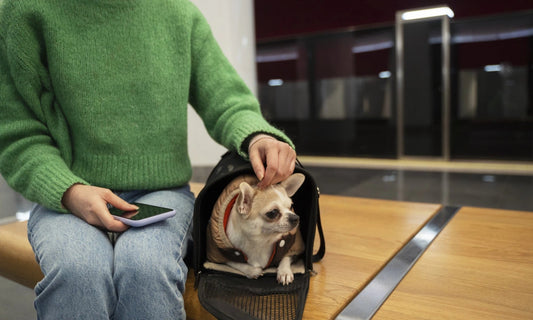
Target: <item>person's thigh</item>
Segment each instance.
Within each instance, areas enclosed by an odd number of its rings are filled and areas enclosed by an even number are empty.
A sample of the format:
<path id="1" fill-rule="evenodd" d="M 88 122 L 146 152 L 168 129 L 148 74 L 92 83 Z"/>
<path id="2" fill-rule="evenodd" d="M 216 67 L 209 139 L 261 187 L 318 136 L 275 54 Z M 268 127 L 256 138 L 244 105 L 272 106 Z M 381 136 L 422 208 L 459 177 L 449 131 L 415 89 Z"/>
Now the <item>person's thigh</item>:
<path id="1" fill-rule="evenodd" d="M 153 192 L 143 195 L 133 201 L 169 208 L 176 210 L 176 215 L 166 220 L 142 227 L 136 228 L 132 227 L 118 237 L 115 247 L 115 274 L 114 279 L 118 297 L 118 302 L 115 314 L 119 319 L 133 319 L 156 318 L 161 319 L 184 318 L 183 295 L 187 274 L 187 268 L 184 263 L 183 259 L 191 239 L 191 231 L 194 202 L 194 197 L 188 186 L 182 188 Z"/>
<path id="2" fill-rule="evenodd" d="M 28 237 L 44 276 L 43 280 L 39 282 L 35 288 L 36 296 L 35 305 L 39 319 L 110 319 L 116 303 L 116 298 L 112 280 L 113 264 L 113 249 L 106 232 L 90 225 L 72 214 L 59 213 L 37 205 L 32 211 L 28 223 Z"/>

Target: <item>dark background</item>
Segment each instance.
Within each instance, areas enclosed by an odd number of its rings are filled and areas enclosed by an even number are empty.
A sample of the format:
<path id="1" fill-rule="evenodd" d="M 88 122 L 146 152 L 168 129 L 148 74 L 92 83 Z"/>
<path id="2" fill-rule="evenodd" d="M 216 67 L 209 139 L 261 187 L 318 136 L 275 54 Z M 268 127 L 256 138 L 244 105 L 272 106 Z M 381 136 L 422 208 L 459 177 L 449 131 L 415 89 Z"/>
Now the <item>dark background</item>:
<path id="1" fill-rule="evenodd" d="M 394 22 L 396 11 L 415 8 L 440 5 L 447 5 L 455 12 L 455 19 L 505 13 L 509 12 L 533 9 L 533 0 L 525 0 L 486 1 L 478 0 L 460 0 L 450 1 L 428 0 L 306 0 L 255 0 L 255 8 L 256 37 L 258 41 L 276 38 L 341 29 L 350 27 Z"/>

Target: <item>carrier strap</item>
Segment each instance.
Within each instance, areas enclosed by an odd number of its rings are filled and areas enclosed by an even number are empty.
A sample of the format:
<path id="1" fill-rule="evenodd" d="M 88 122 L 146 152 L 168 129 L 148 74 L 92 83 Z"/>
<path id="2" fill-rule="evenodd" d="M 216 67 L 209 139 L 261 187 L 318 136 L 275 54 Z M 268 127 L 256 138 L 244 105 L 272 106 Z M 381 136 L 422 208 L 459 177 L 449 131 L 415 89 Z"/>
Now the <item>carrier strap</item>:
<path id="1" fill-rule="evenodd" d="M 320 210 L 317 202 L 317 226 L 319 234 L 320 242 L 320 246 L 316 254 L 313 255 L 312 260 L 313 263 L 320 261 L 324 256 L 325 254 L 325 239 L 321 222 L 320 214 Z"/>
<path id="2" fill-rule="evenodd" d="M 318 199 L 320 196 L 320 192 L 317 186 L 317 198 L 316 202 L 317 214 L 317 221 L 316 221 L 319 234 L 320 241 L 320 245 L 318 250 L 317 253 L 312 256 L 312 262 L 314 263 L 319 261 L 324 257 L 326 248 L 325 247 L 325 239 L 320 216 L 320 209 L 318 201 Z M 297 157 L 296 162 L 301 168 L 305 168 L 304 167 Z"/>

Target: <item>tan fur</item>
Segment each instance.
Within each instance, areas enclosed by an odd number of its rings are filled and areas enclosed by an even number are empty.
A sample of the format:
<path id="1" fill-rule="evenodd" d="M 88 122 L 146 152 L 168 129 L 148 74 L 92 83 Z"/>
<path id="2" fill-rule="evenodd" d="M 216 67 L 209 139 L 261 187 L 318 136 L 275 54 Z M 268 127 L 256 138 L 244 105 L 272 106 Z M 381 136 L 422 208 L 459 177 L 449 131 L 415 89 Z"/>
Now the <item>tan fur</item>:
<path id="1" fill-rule="evenodd" d="M 285 284 L 291 283 L 294 278 L 290 267 L 293 256 L 301 254 L 304 250 L 304 243 L 298 227 L 298 217 L 291 210 L 292 202 L 290 198 L 302 184 L 305 178 L 302 174 L 294 174 L 282 183 L 263 189 L 258 189 L 256 185 L 258 181 L 252 176 L 241 176 L 232 181 L 223 191 L 216 203 L 208 226 L 207 247 L 207 255 L 209 262 L 224 263 L 242 272 L 250 278 L 257 278 L 268 265 L 274 246 L 276 249 L 276 254 L 274 260 L 278 266 L 278 282 Z M 227 227 L 224 233 L 224 214 L 229 203 L 236 197 L 235 203 L 232 208 Z M 284 247 L 285 241 L 291 243 L 291 247 Z M 247 257 L 246 261 L 240 259 L 241 255 Z"/>

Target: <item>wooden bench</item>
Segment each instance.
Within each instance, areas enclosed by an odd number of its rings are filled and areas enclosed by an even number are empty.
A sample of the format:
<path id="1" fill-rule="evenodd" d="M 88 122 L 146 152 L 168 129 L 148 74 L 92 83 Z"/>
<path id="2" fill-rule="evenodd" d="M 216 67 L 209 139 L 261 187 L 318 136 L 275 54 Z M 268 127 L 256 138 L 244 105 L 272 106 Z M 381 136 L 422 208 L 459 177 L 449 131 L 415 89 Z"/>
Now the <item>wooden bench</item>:
<path id="1" fill-rule="evenodd" d="M 313 266 L 317 274 L 311 278 L 308 296 L 303 319 L 334 319 L 356 295 L 403 246 L 439 209 L 440 205 L 401 202 L 323 195 L 320 199 L 322 221 L 326 238 L 327 250 L 325 258 Z M 26 236 L 26 222 L 17 222 L 0 226 L 0 275 L 31 288 L 43 277 Z M 214 319 L 199 303 L 194 286 L 193 272 L 189 272 L 184 300 L 188 319 Z M 197 194 L 202 184 L 192 184 L 192 190 Z"/>

